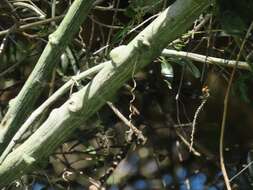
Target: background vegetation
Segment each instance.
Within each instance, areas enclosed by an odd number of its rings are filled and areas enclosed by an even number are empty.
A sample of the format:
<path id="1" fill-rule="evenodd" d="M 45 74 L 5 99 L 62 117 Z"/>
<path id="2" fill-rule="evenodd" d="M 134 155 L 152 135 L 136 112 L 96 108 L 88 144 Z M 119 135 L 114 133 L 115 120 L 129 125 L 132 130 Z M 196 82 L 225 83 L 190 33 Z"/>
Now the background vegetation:
<path id="1" fill-rule="evenodd" d="M 253 0 L 208 2 L 202 6 L 201 1 L 191 0 L 194 8 L 199 6 L 195 13 L 187 12 L 189 18 L 181 16 L 189 5 L 183 0 L 129 0 L 83 1 L 75 0 L 76 5 L 70 0 L 3 0 L 0 4 L 0 129 L 1 151 L 0 186 L 4 189 L 31 189 L 35 190 L 48 189 L 126 189 L 170 189 L 191 190 L 252 189 L 253 176 L 252 159 L 253 132 L 252 77 L 253 51 L 252 20 Z M 140 39 L 137 35 L 141 32 L 151 23 L 169 6 L 182 21 L 173 33 L 157 29 L 157 43 L 152 41 L 152 35 L 147 37 L 152 43 L 141 41 L 138 51 L 125 49 L 122 45 L 131 44 Z M 96 101 L 92 101 L 93 95 L 86 95 L 90 84 L 98 79 L 104 79 L 102 74 L 111 72 L 113 76 L 119 74 L 113 83 L 106 83 L 97 87 L 103 89 L 97 94 L 96 87 L 91 86 L 91 93 L 95 94 Z M 41 133 L 45 129 L 54 135 L 48 141 L 42 136 L 32 136 L 39 127 Z M 22 149 L 28 142 L 37 142 L 43 144 L 38 152 L 35 144 L 30 143 L 30 149 Z M 116 63 L 117 70 L 110 70 L 109 59 Z M 163 43 L 170 42 L 160 54 L 159 43 Z M 75 105 L 70 108 L 71 114 L 67 112 L 64 105 Z M 84 100 L 79 100 L 76 92 L 83 94 Z M 51 129 L 60 123 L 67 127 Z M 121 54 L 112 54 L 116 46 Z M 37 67 L 41 63 L 48 63 L 48 66 Z M 29 75 L 37 79 L 28 81 Z M 40 108 L 47 100 L 49 105 Z M 173 23 L 173 19 L 168 19 L 167 24 Z M 22 126 L 27 126 L 23 131 L 18 130 Z M 15 141 L 11 141 L 17 130 Z M 114 95 L 114 89 L 121 88 Z M 180 25 L 191 26 L 185 29 Z M 83 105 L 88 100 L 92 103 Z M 112 94 L 102 88 L 111 90 Z M 56 91 L 62 87 L 62 92 Z M 154 53 L 147 48 L 154 49 Z M 56 98 L 55 92 L 59 93 Z"/>

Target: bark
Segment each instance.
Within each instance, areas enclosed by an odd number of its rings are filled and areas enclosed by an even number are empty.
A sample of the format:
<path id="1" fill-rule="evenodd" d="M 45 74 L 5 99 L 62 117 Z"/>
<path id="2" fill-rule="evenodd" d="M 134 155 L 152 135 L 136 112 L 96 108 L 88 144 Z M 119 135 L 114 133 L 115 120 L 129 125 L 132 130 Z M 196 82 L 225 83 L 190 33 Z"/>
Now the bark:
<path id="1" fill-rule="evenodd" d="M 172 41 L 178 37 L 190 27 L 195 19 L 210 5 L 211 0 L 177 0 L 174 4 L 169 7 L 126 46 L 120 46 L 112 50 L 110 54 L 112 61 L 99 72 L 88 85 L 76 93 L 72 95 L 70 99 L 60 107 L 53 110 L 48 118 L 34 134 L 15 150 L 8 155 L 0 167 L 0 186 L 6 185 L 23 174 L 31 172 L 40 161 L 47 158 L 69 135 L 92 115 L 99 110 L 132 75 L 133 71 L 137 72 L 161 54 L 162 50 L 166 47 L 168 43 Z"/>

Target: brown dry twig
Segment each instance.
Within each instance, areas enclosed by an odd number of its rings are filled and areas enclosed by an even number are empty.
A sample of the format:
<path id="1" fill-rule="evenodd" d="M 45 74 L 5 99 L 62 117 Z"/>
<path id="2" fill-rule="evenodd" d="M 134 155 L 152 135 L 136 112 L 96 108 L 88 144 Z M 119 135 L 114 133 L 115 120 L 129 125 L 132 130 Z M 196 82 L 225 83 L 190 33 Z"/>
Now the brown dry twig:
<path id="1" fill-rule="evenodd" d="M 146 138 L 143 134 L 142 131 L 141 131 L 135 126 L 116 108 L 113 104 L 113 103 L 108 101 L 107 104 L 118 117 L 123 121 L 125 125 L 127 125 L 130 129 L 136 136 L 139 141 L 143 144 L 145 144 L 147 139 Z M 133 137 L 129 137 L 130 140 Z"/>
<path id="2" fill-rule="evenodd" d="M 235 73 L 237 68 L 238 62 L 241 56 L 243 48 L 244 48 L 246 41 L 248 38 L 253 27 L 253 21 L 248 29 L 248 30 L 242 43 L 238 54 L 237 55 L 236 63 L 233 68 L 229 81 L 226 92 L 224 100 L 224 109 L 223 113 L 221 129 L 220 138 L 219 148 L 220 158 L 220 162 L 221 168 L 226 186 L 227 190 L 231 190 L 232 189 L 230 185 L 230 183 L 225 166 L 224 159 L 223 151 L 224 139 L 225 128 L 227 113 L 229 97 L 233 80 Z"/>

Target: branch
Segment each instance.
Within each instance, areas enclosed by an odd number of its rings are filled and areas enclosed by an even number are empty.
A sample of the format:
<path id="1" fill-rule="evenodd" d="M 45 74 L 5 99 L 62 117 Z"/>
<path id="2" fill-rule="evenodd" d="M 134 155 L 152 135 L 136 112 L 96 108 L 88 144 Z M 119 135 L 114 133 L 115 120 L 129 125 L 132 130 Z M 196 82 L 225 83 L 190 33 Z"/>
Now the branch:
<path id="1" fill-rule="evenodd" d="M 237 68 L 245 70 L 251 70 L 247 62 L 239 61 L 238 62 L 235 60 L 230 60 L 213 57 L 202 55 L 194 53 L 186 52 L 182 51 L 178 51 L 169 49 L 165 49 L 162 51 L 162 55 L 165 56 L 174 56 L 178 57 L 187 58 L 193 61 L 197 61 L 197 62 L 213 64 L 229 67 L 233 68 L 236 63 L 238 63 Z"/>
<path id="2" fill-rule="evenodd" d="M 170 42 L 178 37 L 190 27 L 193 22 L 210 4 L 211 0 L 178 0 L 167 9 L 126 46 L 120 46 L 112 50 L 110 54 L 112 62 L 105 67 L 94 77 L 92 81 L 79 91 L 73 94 L 69 100 L 60 107 L 52 111 L 47 119 L 34 134 L 27 139 L 24 143 L 8 155 L 0 167 L 0 187 L 8 184 L 22 175 L 32 171 L 39 162 L 47 157 L 63 142 L 70 136 L 72 132 L 87 120 L 91 116 L 99 110 L 131 76 L 134 68 L 136 72 L 148 64 L 160 55 L 163 49 Z"/>
<path id="3" fill-rule="evenodd" d="M 73 77 L 53 94 L 40 106 L 37 108 L 19 129 L 11 140 L 10 142 L 2 154 L 0 158 L 0 164 L 1 164 L 8 154 L 9 154 L 16 144 L 16 142 L 20 140 L 21 136 L 22 137 L 29 127 L 33 125 L 34 121 L 36 121 L 53 103 L 67 92 L 73 84 L 74 83 L 79 81 L 83 79 L 100 71 L 105 65 L 110 63 L 110 61 L 108 61 L 95 66 Z"/>
<path id="4" fill-rule="evenodd" d="M 53 69 L 56 64 L 59 60 L 61 54 L 71 40 L 73 36 L 79 29 L 79 27 L 85 19 L 95 0 L 75 0 L 71 6 L 63 20 L 55 32 L 50 35 L 48 43 L 38 61 L 33 71 L 30 75 L 28 79 L 20 92 L 16 98 L 10 102 L 9 108 L 0 125 L 0 154 L 2 152 L 12 137 L 27 117 L 31 112 L 34 107 L 36 101 L 42 92 L 47 83 L 48 79 L 51 77 Z"/>
<path id="5" fill-rule="evenodd" d="M 21 25 L 17 28 L 15 29 L 17 30 L 12 31 L 12 28 L 11 28 L 4 30 L 0 31 L 0 36 L 7 34 L 10 32 L 23 31 L 30 28 L 37 26 L 44 25 L 42 24 L 47 24 L 53 21 L 62 20 L 60 19 L 64 18 L 65 15 L 61 15 L 53 18 L 49 18 L 44 20 L 31 23 L 27 24 Z"/>

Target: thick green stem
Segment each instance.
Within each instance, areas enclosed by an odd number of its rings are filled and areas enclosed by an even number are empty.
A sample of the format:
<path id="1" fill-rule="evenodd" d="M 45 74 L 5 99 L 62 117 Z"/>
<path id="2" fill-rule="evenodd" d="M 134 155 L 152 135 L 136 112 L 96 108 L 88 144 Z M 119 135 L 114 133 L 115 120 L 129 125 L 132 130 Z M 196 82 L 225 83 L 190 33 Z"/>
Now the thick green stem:
<path id="1" fill-rule="evenodd" d="M 33 71 L 26 82 L 18 96 L 10 102 L 8 110 L 0 125 L 0 153 L 2 153 L 8 143 L 18 129 L 33 109 L 36 101 L 40 96 L 44 88 L 47 84 L 49 77 L 51 77 L 54 66 L 56 65 L 60 58 L 60 56 L 65 49 L 67 45 L 72 39 L 74 34 L 78 32 L 80 26 L 87 16 L 89 11 L 92 7 L 94 0 L 75 0 L 71 6 L 63 20 L 59 26 L 56 31 L 49 36 L 49 40 Z"/>
<path id="2" fill-rule="evenodd" d="M 103 68 L 94 78 L 90 83 L 78 92 L 73 94 L 69 100 L 59 108 L 53 110 L 48 118 L 35 133 L 20 146 L 6 157 L 0 168 L 0 187 L 6 185 L 18 177 L 25 173 L 31 172 L 36 164 L 42 159 L 50 155 L 71 133 L 88 119 L 92 115 L 99 110 L 132 75 L 133 69 L 137 71 L 144 67 L 161 54 L 162 50 L 166 47 L 168 43 L 172 41 L 178 37 L 190 27 L 195 19 L 210 5 L 210 0 L 177 0 L 174 4 L 167 9 L 126 46 L 120 46 L 112 50 L 111 55 L 112 62 Z"/>

